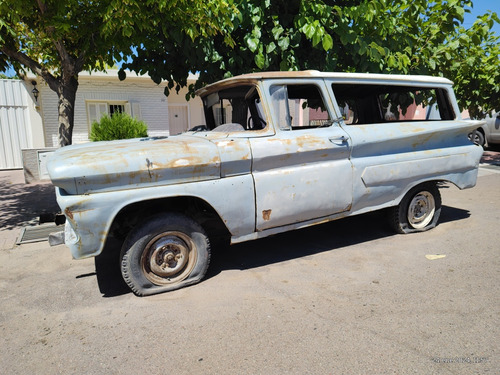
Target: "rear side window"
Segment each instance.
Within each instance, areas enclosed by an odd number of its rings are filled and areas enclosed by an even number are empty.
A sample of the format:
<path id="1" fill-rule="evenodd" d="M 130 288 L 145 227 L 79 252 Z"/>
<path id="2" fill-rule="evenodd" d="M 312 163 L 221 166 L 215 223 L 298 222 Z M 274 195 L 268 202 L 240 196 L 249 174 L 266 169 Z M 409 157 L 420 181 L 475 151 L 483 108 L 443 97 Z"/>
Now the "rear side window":
<path id="1" fill-rule="evenodd" d="M 270 88 L 271 100 L 275 119 L 280 128 L 286 130 L 297 130 L 315 128 L 332 125 L 332 121 L 319 87 L 311 84 L 298 84 L 294 85 L 275 85 Z"/>
<path id="2" fill-rule="evenodd" d="M 349 125 L 408 121 L 430 121 L 453 120 L 455 116 L 446 90 L 439 88 L 404 86 L 391 86 L 363 84 L 359 85 L 347 84 L 332 84 L 332 88 L 345 123 Z"/>

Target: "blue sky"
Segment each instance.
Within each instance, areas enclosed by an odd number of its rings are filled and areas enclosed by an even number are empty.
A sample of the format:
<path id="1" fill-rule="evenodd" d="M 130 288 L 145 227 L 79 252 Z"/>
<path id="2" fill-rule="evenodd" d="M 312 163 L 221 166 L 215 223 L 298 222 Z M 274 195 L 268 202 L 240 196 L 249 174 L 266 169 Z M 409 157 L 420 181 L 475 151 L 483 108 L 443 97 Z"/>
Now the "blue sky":
<path id="1" fill-rule="evenodd" d="M 477 17 L 484 14 L 488 11 L 492 11 L 496 13 L 500 16 L 500 0 L 473 0 L 474 5 L 472 9 L 470 14 L 466 14 L 464 22 L 464 27 L 468 28 L 471 27 Z M 496 35 L 500 36 L 500 26 L 497 22 L 492 29 L 495 31 Z"/>
<path id="2" fill-rule="evenodd" d="M 488 11 L 492 11 L 497 13 L 500 17 L 500 0 L 473 0 L 474 5 L 470 13 L 466 13 L 464 23 L 464 27 L 468 28 L 471 27 L 477 17 L 484 14 Z M 495 23 L 493 30 L 496 34 L 496 35 L 500 36 L 500 24 Z M 10 76 L 14 74 L 13 69 L 6 72 L 2 72 Z"/>

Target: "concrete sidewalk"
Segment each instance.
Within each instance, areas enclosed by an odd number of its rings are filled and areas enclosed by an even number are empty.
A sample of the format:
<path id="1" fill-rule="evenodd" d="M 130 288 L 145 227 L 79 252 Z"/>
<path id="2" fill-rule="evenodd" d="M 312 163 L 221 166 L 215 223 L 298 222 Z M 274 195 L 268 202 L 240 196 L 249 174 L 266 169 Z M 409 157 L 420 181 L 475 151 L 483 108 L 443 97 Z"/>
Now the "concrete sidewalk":
<path id="1" fill-rule="evenodd" d="M 23 227 L 30 225 L 37 225 L 40 219 L 40 215 L 47 214 L 55 214 L 59 212 L 59 208 L 56 203 L 55 190 L 54 186 L 49 181 L 31 184 L 26 184 L 23 170 L 9 170 L 5 171 L 0 171 L 0 195 L 1 199 L 0 210 L 0 250 L 15 248 L 14 247 Z"/>

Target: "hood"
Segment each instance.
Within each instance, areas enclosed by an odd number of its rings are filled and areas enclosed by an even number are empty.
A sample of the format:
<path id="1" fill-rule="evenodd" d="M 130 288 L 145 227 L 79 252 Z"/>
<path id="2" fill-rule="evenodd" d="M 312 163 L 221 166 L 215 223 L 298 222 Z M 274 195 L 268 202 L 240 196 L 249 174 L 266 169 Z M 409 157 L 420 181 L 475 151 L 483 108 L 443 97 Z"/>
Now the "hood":
<path id="1" fill-rule="evenodd" d="M 117 141 L 88 143 L 79 145 L 63 147 L 53 154 L 47 164 L 48 171 L 53 184 L 63 189 L 68 194 L 85 194 L 96 192 L 120 190 L 157 185 L 164 185 L 215 179 L 220 177 L 220 158 L 216 145 L 206 139 L 185 135 L 178 135 L 165 138 L 148 138 Z"/>

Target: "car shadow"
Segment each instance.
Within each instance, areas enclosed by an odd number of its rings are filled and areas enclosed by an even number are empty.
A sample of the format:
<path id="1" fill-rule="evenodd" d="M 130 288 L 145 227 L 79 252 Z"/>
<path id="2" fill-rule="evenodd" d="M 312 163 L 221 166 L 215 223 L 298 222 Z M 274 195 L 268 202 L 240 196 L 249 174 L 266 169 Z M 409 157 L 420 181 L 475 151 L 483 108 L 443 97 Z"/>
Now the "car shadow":
<path id="1" fill-rule="evenodd" d="M 483 164 L 488 164 L 488 165 L 497 167 L 500 166 L 500 145 L 495 144 L 485 148 L 480 163 Z"/>
<path id="2" fill-rule="evenodd" d="M 213 277 L 225 270 L 233 269 L 244 270 L 282 262 L 320 253 L 327 251 L 337 250 L 347 246 L 395 235 L 388 227 L 385 212 L 376 212 L 348 218 L 280 234 L 270 237 L 213 250 L 211 262 L 207 278 Z"/>
<path id="3" fill-rule="evenodd" d="M 262 239 L 226 247 L 213 251 L 211 263 L 208 273 L 207 278 L 213 277 L 225 270 L 232 269 L 245 270 L 295 259 L 328 251 L 334 251 L 342 248 L 396 235 L 389 225 L 387 210 L 379 211 L 351 217 Z M 466 219 L 471 215 L 469 211 L 443 205 L 439 223 L 446 223 Z"/>
<path id="4" fill-rule="evenodd" d="M 346 247 L 396 235 L 388 224 L 387 212 L 382 210 L 326 223 L 273 236 L 230 246 L 224 245 L 212 248 L 211 263 L 205 279 L 209 279 L 227 270 L 246 270 L 291 260 L 328 251 L 334 251 Z M 130 293 L 132 293 L 122 278 L 119 264 L 120 242 L 112 239 L 108 241 L 103 252 L 95 258 L 95 266 L 98 285 L 103 297 L 114 297 Z M 446 223 L 465 219 L 470 216 L 469 211 L 447 206 L 442 206 L 440 223 Z"/>
<path id="5" fill-rule="evenodd" d="M 439 225 L 439 223 L 446 223 L 465 219 L 469 218 L 471 216 L 470 211 L 448 206 L 443 205 L 442 208 L 441 213 L 438 225 Z"/>
<path id="6" fill-rule="evenodd" d="M 497 152 L 500 152 L 500 144 L 491 144 L 483 149 L 486 151 Z"/>
<path id="7" fill-rule="evenodd" d="M 97 281 L 99 289 L 103 296 L 104 297 L 114 297 L 130 293 L 132 293 L 130 289 L 123 279 L 121 273 L 119 259 L 120 251 L 122 242 L 112 237 L 110 237 L 106 242 L 106 244 L 101 254 L 94 258 Z"/>

